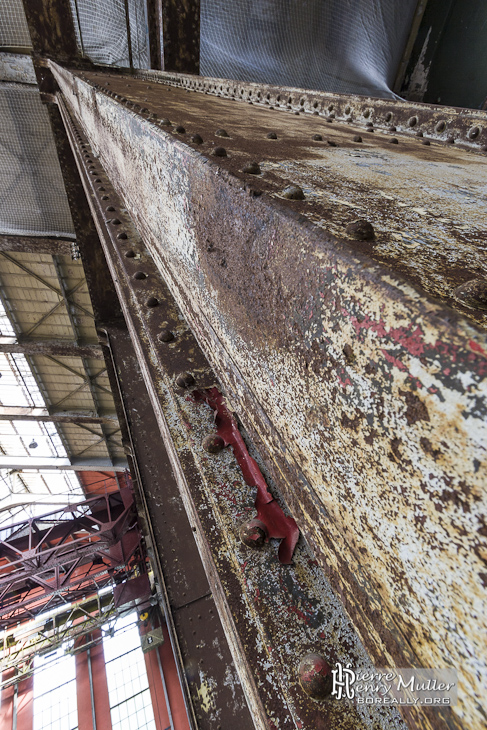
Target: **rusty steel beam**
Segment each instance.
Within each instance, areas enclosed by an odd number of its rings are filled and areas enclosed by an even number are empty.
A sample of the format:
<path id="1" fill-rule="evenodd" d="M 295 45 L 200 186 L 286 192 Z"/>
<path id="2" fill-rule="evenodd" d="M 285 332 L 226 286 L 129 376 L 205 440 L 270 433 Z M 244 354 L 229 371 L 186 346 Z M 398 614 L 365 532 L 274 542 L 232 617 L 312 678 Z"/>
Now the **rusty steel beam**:
<path id="1" fill-rule="evenodd" d="M 69 340 L 60 340 L 38 339 L 31 337 L 19 335 L 18 337 L 0 337 L 0 352 L 9 353 L 18 353 L 26 355 L 45 355 L 61 357 L 82 357 L 94 359 L 103 359 L 103 355 L 100 343 L 81 340 L 76 342 Z"/>
<path id="2" fill-rule="evenodd" d="M 196 548 L 191 552 L 191 573 L 181 582 L 179 559 L 171 547 L 172 538 L 160 519 L 160 499 L 169 492 L 170 470 L 161 439 L 141 428 L 134 436 L 141 464 L 140 473 L 144 479 L 141 489 L 145 488 L 152 499 L 151 517 L 159 518 L 159 538 L 152 542 L 148 533 L 146 540 L 148 545 L 154 545 L 152 557 L 160 589 L 163 593 L 164 578 L 169 579 L 168 595 L 164 605 L 180 679 L 187 705 L 191 728 L 214 730 L 221 719 L 230 721 L 238 715 L 241 730 L 249 730 L 253 726 L 218 616 Z M 130 349 L 118 344 L 127 338 L 125 323 L 99 241 L 64 129 L 56 107 L 48 105 L 52 125 L 91 299 L 99 332 L 109 332 L 120 374 L 127 377 L 128 383 L 134 390 L 130 400 L 130 422 L 140 426 L 136 411 L 141 408 L 140 377 L 137 360 Z M 119 415 L 125 448 L 131 439 L 126 424 L 127 414 L 124 410 L 117 390 L 118 384 L 108 347 L 104 347 L 107 368 Z M 218 650 L 207 654 L 200 635 L 196 635 L 194 621 L 199 622 L 202 610 L 208 613 L 205 617 L 206 635 Z M 192 539 L 192 530 L 189 522 L 185 525 L 180 521 L 178 531 L 182 543 Z M 181 507 L 174 499 L 172 506 L 176 516 L 181 512 Z M 147 522 L 143 504 L 139 504 L 140 518 Z M 165 555 L 159 556 L 160 542 L 164 543 Z M 191 597 L 188 601 L 187 581 L 191 584 Z M 128 457 L 132 468 L 137 454 Z M 79 459 L 72 459 L 73 468 L 78 468 Z M 200 658 L 205 664 L 204 670 L 200 665 Z M 162 574 L 160 563 L 161 557 L 164 570 Z M 153 448 L 147 453 L 148 443 Z M 145 530 L 151 530 L 150 523 Z"/>
<path id="3" fill-rule="evenodd" d="M 487 123 L 485 112 L 452 109 L 156 73 L 140 74 L 140 79 L 85 74 L 82 78 L 54 65 L 54 73 L 70 108 L 89 138 L 87 179 L 105 181 L 100 162 L 121 194 L 154 261 L 217 374 L 227 398 L 258 445 L 293 514 L 342 600 L 374 662 L 400 666 L 455 666 L 460 672 L 460 688 L 475 688 L 460 694 L 460 710 L 474 729 L 484 725 L 476 699 L 482 651 L 479 641 L 485 507 L 482 489 L 486 439 L 480 413 L 485 412 L 485 274 L 481 248 L 486 216 L 481 202 Z M 146 265 L 147 254 L 134 249 L 135 259 L 121 259 L 126 267 Z M 441 719 L 449 726 L 462 726 L 457 711 Z M 426 714 L 420 721 L 433 728 L 436 721 Z M 146 369 L 147 387 L 157 375 Z M 452 545 L 462 545 L 460 560 Z"/>
<path id="4" fill-rule="evenodd" d="M 14 421 L 19 420 L 25 421 L 48 422 L 82 424 L 86 423 L 99 424 L 105 424 L 113 426 L 117 424 L 117 417 L 116 413 L 106 413 L 96 414 L 91 411 L 64 411 L 59 409 L 53 408 L 5 406 L 0 406 L 0 420 Z"/>
<path id="5" fill-rule="evenodd" d="M 32 43 L 34 60 L 41 56 L 46 56 L 72 63 L 78 61 L 80 57 L 78 49 L 70 3 L 64 2 L 64 0 L 24 0 L 23 5 Z M 36 69 L 39 82 L 39 68 Z M 39 84 L 42 86 L 42 79 Z"/>
<path id="6" fill-rule="evenodd" d="M 0 252 L 41 253 L 39 254 L 62 255 L 71 255 L 74 239 L 68 239 L 47 237 L 27 236 L 5 235 L 0 235 Z"/>
<path id="7" fill-rule="evenodd" d="M 199 74 L 200 56 L 200 0 L 163 0 L 162 5 L 162 63 L 164 71 L 194 74 Z"/>
<path id="8" fill-rule="evenodd" d="M 148 31 L 150 60 L 150 67 L 153 69 L 162 70 L 164 66 L 163 45 L 163 4 L 162 0 L 147 0 Z"/>
<path id="9" fill-rule="evenodd" d="M 201 558 L 194 539 L 194 525 L 184 509 L 176 481 L 140 371 L 140 363 L 127 331 L 112 328 L 107 336 L 107 345 L 113 364 L 113 390 L 119 394 L 128 431 L 125 436 L 142 501 L 138 515 L 144 514 L 147 523 L 145 540 L 151 561 L 160 577 L 160 587 L 167 624 L 171 631 L 174 652 L 184 670 L 180 677 L 183 689 L 187 688 L 189 699 L 188 712 L 198 730 L 212 730 L 216 726 L 229 726 L 238 717 L 239 729 L 250 730 L 254 727 Z M 219 652 L 208 652 L 208 646 L 219 647 Z"/>
<path id="10" fill-rule="evenodd" d="M 55 104 L 47 104 L 48 111 L 71 213 L 85 273 L 86 281 L 90 294 L 96 325 L 115 323 L 121 322 L 121 310 L 110 279 L 107 275 L 103 253 L 100 248 L 98 237 L 94 223 L 90 215 L 85 196 L 76 171 L 74 160 L 58 110 Z"/>
<path id="11" fill-rule="evenodd" d="M 150 254 L 144 246 L 99 162 L 93 164 L 93 150 L 69 117 L 62 98 L 59 103 L 76 155 L 77 161 L 133 343 L 136 361 L 143 375 L 159 432 L 163 437 L 171 468 L 180 497 L 153 491 L 153 475 L 147 487 L 150 496 L 162 510 L 163 523 L 179 528 L 170 521 L 175 504 L 184 505 L 256 728 L 280 727 L 325 728 L 333 726 L 353 729 L 361 726 L 360 710 L 341 705 L 317 704 L 307 696 L 299 684 L 298 665 L 301 657 L 314 649 L 323 651 L 331 661 L 339 658 L 370 667 L 370 661 L 341 607 L 303 540 L 292 555 L 271 543 L 259 555 L 241 542 L 240 530 L 257 511 L 269 536 L 288 539 L 295 523 L 282 510 L 275 491 L 271 495 L 259 469 L 266 469 L 253 449 L 251 455 L 233 417 L 213 391 L 218 380 L 181 315 Z M 138 437 L 146 444 L 144 461 L 156 450 L 151 445 L 152 423 L 139 391 L 135 410 Z M 235 453 L 213 449 L 215 402 L 232 433 L 224 432 Z M 370 716 L 378 728 L 405 727 L 396 709 L 382 715 L 373 709 Z M 191 563 L 180 547 L 177 580 L 191 589 Z M 123 380 L 129 359 L 122 348 L 119 377 Z M 171 549 L 176 550 L 179 540 L 173 531 Z M 252 545 L 252 538 L 247 531 L 245 539 Z M 219 709 L 219 698 L 213 694 L 215 705 Z M 183 374 L 191 367 L 191 377 Z M 154 464 L 149 473 L 157 474 Z"/>

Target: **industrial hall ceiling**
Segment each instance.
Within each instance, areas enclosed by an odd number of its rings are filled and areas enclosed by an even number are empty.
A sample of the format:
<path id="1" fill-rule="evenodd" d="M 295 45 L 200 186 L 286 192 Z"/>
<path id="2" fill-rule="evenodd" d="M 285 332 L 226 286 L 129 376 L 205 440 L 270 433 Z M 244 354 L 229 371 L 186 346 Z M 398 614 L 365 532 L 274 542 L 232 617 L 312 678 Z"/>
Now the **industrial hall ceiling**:
<path id="1" fill-rule="evenodd" d="M 486 217 L 487 102 L 485 86 L 485 2 L 454 0 L 302 0 L 4 0 L 0 6 L 0 525 L 5 584 L 9 581 L 9 629 L 18 617 L 11 559 L 19 548 L 28 582 L 38 577 L 28 560 L 39 514 L 62 514 L 75 539 L 81 529 L 90 580 L 103 568 L 106 586 L 144 576 L 147 605 L 161 606 L 191 730 L 450 730 L 484 730 L 487 711 L 485 688 L 487 512 L 485 484 L 487 308 Z M 459 696 L 442 708 L 333 700 L 329 697 L 333 665 L 361 668 L 402 667 L 451 672 Z M 58 572 L 46 588 L 63 601 Z M 93 553 L 97 531 L 109 557 Z M 89 532 L 76 512 L 92 510 Z"/>
<path id="2" fill-rule="evenodd" d="M 0 9 L 0 41 L 2 48 L 12 48 L 16 53 L 2 52 L 0 58 L 0 169 L 0 289 L 0 522 L 6 522 L 14 515 L 38 513 L 51 505 L 79 499 L 84 492 L 78 470 L 105 472 L 108 482 L 113 476 L 113 471 L 127 468 L 115 407 L 95 326 L 93 312 L 81 263 L 47 112 L 41 102 L 29 53 L 30 39 L 22 4 L 8 1 Z"/>

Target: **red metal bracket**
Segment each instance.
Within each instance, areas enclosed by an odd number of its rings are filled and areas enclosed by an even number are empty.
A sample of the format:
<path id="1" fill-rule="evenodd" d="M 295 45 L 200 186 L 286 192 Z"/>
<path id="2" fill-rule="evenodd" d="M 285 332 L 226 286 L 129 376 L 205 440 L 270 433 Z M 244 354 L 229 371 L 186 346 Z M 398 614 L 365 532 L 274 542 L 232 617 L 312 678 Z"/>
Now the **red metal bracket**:
<path id="1" fill-rule="evenodd" d="M 226 446 L 232 446 L 234 454 L 241 469 L 246 483 L 252 487 L 257 487 L 257 494 L 255 504 L 257 511 L 257 519 L 265 524 L 268 534 L 266 541 L 270 538 L 281 539 L 278 554 L 280 562 L 284 564 L 290 564 L 299 536 L 299 529 L 294 519 L 285 515 L 280 506 L 269 491 L 267 484 L 255 460 L 250 456 L 235 419 L 225 404 L 224 397 L 216 387 L 202 391 L 193 391 L 192 396 L 196 401 L 205 402 L 213 409 L 217 433 L 223 440 Z"/>

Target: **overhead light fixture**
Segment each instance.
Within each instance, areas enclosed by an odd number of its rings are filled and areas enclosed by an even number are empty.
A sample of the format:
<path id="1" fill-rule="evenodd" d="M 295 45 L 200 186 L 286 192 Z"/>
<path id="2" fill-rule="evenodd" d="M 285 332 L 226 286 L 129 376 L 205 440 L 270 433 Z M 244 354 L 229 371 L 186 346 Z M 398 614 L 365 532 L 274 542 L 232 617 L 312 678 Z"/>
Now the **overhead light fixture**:
<path id="1" fill-rule="evenodd" d="M 38 447 L 38 444 L 33 440 L 29 445 L 29 449 L 34 449 Z"/>

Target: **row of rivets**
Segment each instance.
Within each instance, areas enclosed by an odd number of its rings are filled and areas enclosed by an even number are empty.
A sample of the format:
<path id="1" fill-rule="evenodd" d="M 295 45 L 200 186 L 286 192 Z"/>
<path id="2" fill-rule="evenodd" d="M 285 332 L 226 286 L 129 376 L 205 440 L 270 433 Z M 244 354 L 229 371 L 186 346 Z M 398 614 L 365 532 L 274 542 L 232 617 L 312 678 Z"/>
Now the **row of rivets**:
<path id="1" fill-rule="evenodd" d="M 487 280 L 480 278 L 476 278 L 456 287 L 452 293 L 454 299 L 468 308 L 480 310 L 487 310 Z M 371 241 L 375 239 L 375 232 L 371 223 L 363 218 L 349 224 L 345 230 L 348 235 L 356 240 Z M 305 196 L 301 186 L 291 185 L 283 189 L 281 194 L 283 198 L 291 200 L 304 200 Z M 81 145 L 84 157 L 88 167 L 89 175 L 99 175 L 86 145 Z M 257 162 L 250 162 L 242 169 L 244 173 L 256 175 L 261 174 L 261 169 Z M 219 157 L 227 157 L 227 153 L 224 147 L 216 147 L 212 154 Z M 134 279 L 141 280 L 146 278 L 145 272 L 139 272 L 134 273 Z M 115 217 L 107 220 L 113 225 L 117 226 L 121 224 L 121 220 Z M 417 135 L 423 144 L 430 145 L 429 140 L 425 140 L 420 131 Z M 151 307 L 157 306 L 157 300 L 151 298 L 146 306 Z M 228 133 L 221 128 L 217 133 L 221 137 L 228 137 Z M 124 254 L 129 258 L 135 256 L 131 249 Z M 106 212 L 115 212 L 114 206 L 107 206 Z M 358 143 L 362 140 L 357 134 L 353 140 Z M 118 237 L 123 239 L 128 237 L 125 233 L 121 233 Z M 391 143 L 398 143 L 397 138 L 391 138 Z M 108 200 L 108 195 L 102 195 L 101 200 Z M 99 191 L 103 192 L 103 187 L 99 187 Z M 102 182 L 98 178 L 95 182 Z M 169 119 L 164 121 L 170 124 Z M 395 130 L 391 126 L 390 131 Z M 321 136 L 315 134 L 315 138 Z"/>

